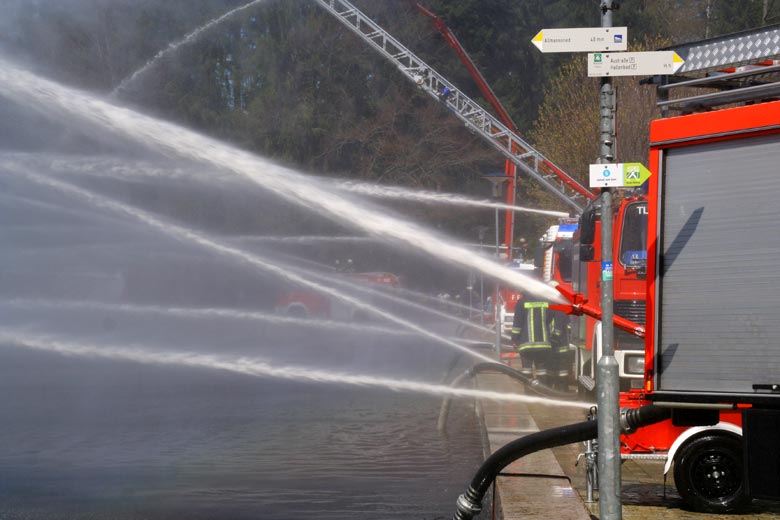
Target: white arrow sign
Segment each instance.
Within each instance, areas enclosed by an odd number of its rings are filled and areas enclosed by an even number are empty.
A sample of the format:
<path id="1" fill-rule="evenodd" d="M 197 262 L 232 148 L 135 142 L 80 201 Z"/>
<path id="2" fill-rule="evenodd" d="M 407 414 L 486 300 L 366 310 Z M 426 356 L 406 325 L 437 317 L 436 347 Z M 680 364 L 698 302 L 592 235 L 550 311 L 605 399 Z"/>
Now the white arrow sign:
<path id="1" fill-rule="evenodd" d="M 573 28 L 543 29 L 532 39 L 532 43 L 543 53 L 568 52 L 624 51 L 627 49 L 627 27 L 599 28 Z"/>
<path id="2" fill-rule="evenodd" d="M 589 165 L 590 181 L 590 187 L 617 187 L 622 186 L 623 174 L 623 169 L 621 164 L 613 164 L 593 164 Z"/>
<path id="3" fill-rule="evenodd" d="M 651 172 L 641 163 L 610 163 L 606 164 L 589 164 L 590 184 L 590 188 L 619 187 L 639 187 L 651 176 Z"/>
<path id="4" fill-rule="evenodd" d="M 588 77 L 668 75 L 675 73 L 685 62 L 675 51 L 656 51 L 652 52 L 599 53 L 589 53 L 588 58 Z"/>

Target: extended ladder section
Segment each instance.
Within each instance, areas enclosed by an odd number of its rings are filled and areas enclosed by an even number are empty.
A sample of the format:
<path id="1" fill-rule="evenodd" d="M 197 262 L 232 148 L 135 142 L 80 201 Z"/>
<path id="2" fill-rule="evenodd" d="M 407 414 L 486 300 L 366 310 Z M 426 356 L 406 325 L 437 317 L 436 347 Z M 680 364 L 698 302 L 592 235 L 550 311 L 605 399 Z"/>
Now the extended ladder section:
<path id="1" fill-rule="evenodd" d="M 443 103 L 471 130 L 478 134 L 511 161 L 522 171 L 533 178 L 580 214 L 587 202 L 596 198 L 595 194 L 568 175 L 486 110 L 468 97 L 350 3 L 346 0 L 314 0 L 395 65 L 409 79 L 435 99 Z"/>
<path id="2" fill-rule="evenodd" d="M 462 62 L 469 72 L 483 96 L 493 108 L 501 121 L 509 127 L 513 132 L 517 133 L 518 129 L 508 112 L 498 98 L 463 46 L 460 43 L 456 36 L 449 28 L 441 18 L 417 2 L 417 7 L 421 12 L 432 20 L 435 27 L 440 33 L 447 43 L 455 50 Z"/>

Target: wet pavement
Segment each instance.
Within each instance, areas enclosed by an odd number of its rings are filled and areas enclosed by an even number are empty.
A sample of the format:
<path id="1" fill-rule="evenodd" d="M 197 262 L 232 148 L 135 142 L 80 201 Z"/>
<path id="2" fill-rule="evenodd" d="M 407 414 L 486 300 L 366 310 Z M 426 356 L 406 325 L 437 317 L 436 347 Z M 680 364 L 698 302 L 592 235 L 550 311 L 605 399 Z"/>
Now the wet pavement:
<path id="1" fill-rule="evenodd" d="M 524 518 L 554 518 L 562 520 L 589 520 L 590 515 L 564 471 L 551 450 L 542 450 L 517 460 L 506 467 L 498 478 L 491 497 L 486 497 L 485 501 L 494 499 L 493 510 L 500 510 L 505 520 Z M 491 453 L 517 438 L 541 431 L 528 407 L 521 402 L 499 403 L 483 400 L 477 407 L 484 428 L 483 432 Z M 479 389 L 519 393 L 524 392 L 522 384 L 502 374 L 481 373 L 476 377 Z M 551 504 L 555 514 L 551 516 Z"/>
<path id="2" fill-rule="evenodd" d="M 537 518 L 574 519 L 598 518 L 598 493 L 594 493 L 595 503 L 586 504 L 587 492 L 584 463 L 577 464 L 578 455 L 584 452 L 584 444 L 578 443 L 543 451 L 516 462 L 506 468 L 503 472 L 537 474 L 533 477 L 500 477 L 497 482 L 496 497 L 504 520 Z M 663 472 L 664 460 L 627 460 L 621 465 L 623 520 L 698 520 L 716 518 L 720 520 L 764 520 L 780 518 L 780 504 L 766 501 L 754 501 L 744 514 L 714 515 L 687 511 L 675 488 L 671 471 L 665 483 Z M 503 403 L 499 404 L 484 402 L 477 409 L 482 411 L 482 420 L 491 451 L 516 438 L 531 432 L 584 421 L 587 414 L 585 410 L 537 404 Z M 482 374 L 477 377 L 478 386 L 508 392 L 522 392 L 522 385 L 503 375 L 493 374 Z"/>

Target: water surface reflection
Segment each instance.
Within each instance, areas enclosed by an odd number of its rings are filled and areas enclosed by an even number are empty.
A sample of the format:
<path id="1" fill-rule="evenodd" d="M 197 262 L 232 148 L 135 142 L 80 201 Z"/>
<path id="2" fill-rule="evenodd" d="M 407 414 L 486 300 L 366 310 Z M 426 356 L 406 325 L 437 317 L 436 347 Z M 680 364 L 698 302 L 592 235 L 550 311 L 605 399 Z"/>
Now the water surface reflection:
<path id="1" fill-rule="evenodd" d="M 439 437 L 435 427 L 439 399 L 427 396 L 249 378 L 223 373 L 72 358 L 14 349 L 2 349 L 0 368 L 0 483 L 0 516 L 11 519 L 96 518 L 257 518 L 282 519 L 447 518 L 481 458 L 481 447 L 472 408 L 457 406 L 450 422 L 451 439 Z M 431 377 L 432 357 L 441 356 L 440 368 L 446 366 L 447 355 L 421 347 L 416 364 L 405 349 L 406 366 L 424 366 L 407 377 Z M 376 340 L 361 360 L 379 363 L 394 356 L 388 349 L 393 345 Z"/>

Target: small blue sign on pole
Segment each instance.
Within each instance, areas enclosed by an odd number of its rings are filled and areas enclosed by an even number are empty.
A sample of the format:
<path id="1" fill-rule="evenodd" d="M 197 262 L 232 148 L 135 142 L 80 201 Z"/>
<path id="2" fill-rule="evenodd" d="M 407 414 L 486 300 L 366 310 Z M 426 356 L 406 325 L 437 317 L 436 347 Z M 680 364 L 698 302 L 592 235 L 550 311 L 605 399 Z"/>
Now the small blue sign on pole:
<path id="1" fill-rule="evenodd" d="M 613 261 L 602 261 L 602 281 L 609 281 L 613 280 Z"/>

